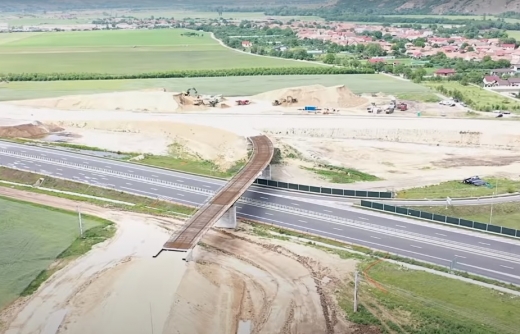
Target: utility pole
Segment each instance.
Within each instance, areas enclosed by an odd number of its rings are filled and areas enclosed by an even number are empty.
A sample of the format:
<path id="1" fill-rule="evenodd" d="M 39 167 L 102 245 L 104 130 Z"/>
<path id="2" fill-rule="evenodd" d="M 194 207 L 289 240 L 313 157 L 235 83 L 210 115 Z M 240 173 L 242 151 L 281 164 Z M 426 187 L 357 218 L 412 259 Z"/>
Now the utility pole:
<path id="1" fill-rule="evenodd" d="M 494 203 L 492 201 L 490 211 L 490 215 L 489 224 L 493 223 L 492 222 L 493 211 L 493 207 Z M 493 197 L 498 194 L 498 178 L 496 181 L 495 188 L 495 192 L 493 193 Z"/>
<path id="2" fill-rule="evenodd" d="M 78 214 L 79 224 L 80 238 L 81 238 L 85 237 L 83 235 L 83 228 L 81 212 L 79 206 L 77 206 L 77 210 Z"/>
<path id="3" fill-rule="evenodd" d="M 357 270 L 355 273 L 355 280 L 354 285 L 355 283 L 354 292 L 354 312 L 357 312 L 358 308 L 358 283 L 359 273 Z"/>

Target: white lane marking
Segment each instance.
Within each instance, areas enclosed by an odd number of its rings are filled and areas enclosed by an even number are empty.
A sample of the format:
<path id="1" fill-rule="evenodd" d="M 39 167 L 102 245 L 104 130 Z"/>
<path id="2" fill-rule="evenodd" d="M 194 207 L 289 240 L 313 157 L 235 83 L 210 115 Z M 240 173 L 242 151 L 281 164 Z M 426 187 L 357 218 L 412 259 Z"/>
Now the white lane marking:
<path id="1" fill-rule="evenodd" d="M 302 220 L 298 220 L 298 221 L 304 223 L 308 223 L 306 221 Z"/>
<path id="2" fill-rule="evenodd" d="M 204 187 L 209 188 L 210 188 L 212 187 L 208 185 L 204 185 Z"/>
<path id="3" fill-rule="evenodd" d="M 242 207 L 240 206 L 236 206 L 237 209 L 242 209 Z"/>
<path id="4" fill-rule="evenodd" d="M 128 172 L 133 173 L 135 171 L 131 170 L 127 170 Z"/>
<path id="5" fill-rule="evenodd" d="M 489 246 L 490 244 L 489 243 L 479 242 L 479 244 L 481 244 Z"/>
<path id="6" fill-rule="evenodd" d="M 263 214 L 270 215 L 272 216 L 274 214 L 266 212 Z"/>
<path id="7" fill-rule="evenodd" d="M 186 195 L 178 193 L 176 194 L 179 196 L 185 197 L 184 196 Z"/>
<path id="8" fill-rule="evenodd" d="M 156 188 L 151 188 L 151 190 L 155 191 L 159 190 Z"/>
<path id="9" fill-rule="evenodd" d="M 371 236 L 371 238 L 378 239 L 382 239 L 379 237 Z"/>
<path id="10" fill-rule="evenodd" d="M 333 229 L 338 230 L 342 231 L 340 230 L 343 230 L 338 228 L 333 228 Z"/>
<path id="11" fill-rule="evenodd" d="M 81 163 L 86 164 L 88 165 L 89 163 L 84 161 Z"/>
<path id="12" fill-rule="evenodd" d="M 459 266 L 461 265 L 486 271 L 505 276 L 511 277 L 516 279 L 520 278 L 519 276 L 514 275 L 501 272 L 484 268 L 467 264 L 459 262 L 456 264 Z"/>
<path id="13" fill-rule="evenodd" d="M 369 220 L 369 218 L 361 217 L 357 217 L 360 219 L 365 220 Z"/>
<path id="14" fill-rule="evenodd" d="M 422 247 L 414 245 L 409 245 L 412 247 L 418 248 L 421 249 Z"/>
<path id="15" fill-rule="evenodd" d="M 139 190 L 134 189 L 122 186 L 119 188 L 128 190 L 129 192 L 136 193 L 140 193 L 153 196 L 155 198 L 157 198 L 157 195 L 153 193 L 145 191 Z M 173 201 L 177 201 L 185 203 L 193 204 L 199 206 L 200 204 L 200 202 L 195 202 L 187 200 L 178 199 L 172 198 Z M 182 194 L 177 194 L 180 195 Z M 183 194 L 182 196 L 184 196 Z"/>
<path id="16" fill-rule="evenodd" d="M 443 236 L 446 237 L 446 235 L 444 234 L 438 233 L 434 233 L 437 235 Z"/>
<path id="17" fill-rule="evenodd" d="M 36 164 L 36 166 L 41 167 L 43 167 L 39 164 Z"/>
<path id="18" fill-rule="evenodd" d="M 105 166 L 105 168 L 107 168 L 111 169 L 113 167 L 109 166 Z"/>
<path id="19" fill-rule="evenodd" d="M 85 176 L 85 174 L 83 173 L 77 173 L 80 175 Z"/>
<path id="20" fill-rule="evenodd" d="M 291 203 L 292 205 L 299 206 L 299 204 L 295 203 Z"/>
<path id="21" fill-rule="evenodd" d="M 456 257 L 460 258 L 464 258 L 465 260 L 466 257 L 458 255 L 453 255 Z"/>
<path id="22" fill-rule="evenodd" d="M 322 210 L 326 212 L 332 213 L 332 211 L 324 209 Z"/>
<path id="23" fill-rule="evenodd" d="M 260 198 L 265 200 L 269 200 L 269 198 L 264 197 L 260 197 Z"/>
<path id="24" fill-rule="evenodd" d="M 501 265 L 500 266 L 508 269 L 512 269 L 513 271 L 514 268 L 509 266 Z"/>
<path id="25" fill-rule="evenodd" d="M 406 226 L 400 225 L 395 225 L 395 226 L 403 228 L 406 228 Z"/>
<path id="26" fill-rule="evenodd" d="M 59 171 L 63 171 L 63 169 L 59 168 L 55 168 Z"/>
<path id="27" fill-rule="evenodd" d="M 56 175 L 64 175 L 62 173 L 56 172 Z"/>
<path id="28" fill-rule="evenodd" d="M 184 183 L 184 181 L 180 180 L 176 180 L 177 182 Z"/>
<path id="29" fill-rule="evenodd" d="M 46 154 L 40 153 L 41 156 L 46 156 Z"/>
<path id="30" fill-rule="evenodd" d="M 151 174 L 152 177 L 154 177 L 158 178 L 160 176 L 154 175 L 156 174 Z"/>
<path id="31" fill-rule="evenodd" d="M 132 184 L 127 182 L 126 184 L 128 185 L 132 185 Z"/>
<path id="32" fill-rule="evenodd" d="M 67 160 L 67 158 L 63 157 L 60 158 L 63 160 Z"/>

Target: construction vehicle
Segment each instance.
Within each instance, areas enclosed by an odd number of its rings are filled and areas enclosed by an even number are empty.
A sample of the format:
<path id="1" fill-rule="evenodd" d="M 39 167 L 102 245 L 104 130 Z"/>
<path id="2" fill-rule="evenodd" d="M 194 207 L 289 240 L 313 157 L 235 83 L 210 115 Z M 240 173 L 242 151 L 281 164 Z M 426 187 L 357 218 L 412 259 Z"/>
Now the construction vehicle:
<path id="1" fill-rule="evenodd" d="M 190 88 L 186 91 L 181 93 L 185 96 L 189 96 L 194 97 L 198 96 L 198 93 L 196 89 L 194 88 Z"/>
<path id="2" fill-rule="evenodd" d="M 371 104 L 371 106 L 367 107 L 368 114 L 369 113 L 379 114 L 384 110 L 376 105 L 373 101 Z"/>
<path id="3" fill-rule="evenodd" d="M 405 103 L 400 103 L 397 105 L 397 109 L 401 111 L 405 111 L 408 110 L 408 105 Z"/>
<path id="4" fill-rule="evenodd" d="M 237 105 L 249 105 L 250 103 L 250 101 L 248 100 L 236 100 Z"/>
<path id="5" fill-rule="evenodd" d="M 274 100 L 272 104 L 274 106 L 278 106 L 284 104 L 290 104 L 297 103 L 298 101 L 297 99 L 292 97 L 293 96 L 287 96 L 287 97 L 280 100 Z"/>

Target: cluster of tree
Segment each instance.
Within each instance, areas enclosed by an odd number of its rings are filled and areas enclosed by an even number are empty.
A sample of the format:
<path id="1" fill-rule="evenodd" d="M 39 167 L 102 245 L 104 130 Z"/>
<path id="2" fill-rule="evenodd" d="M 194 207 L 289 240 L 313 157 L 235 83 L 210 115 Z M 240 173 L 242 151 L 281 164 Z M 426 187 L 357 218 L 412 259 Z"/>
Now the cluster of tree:
<path id="1" fill-rule="evenodd" d="M 473 100 L 464 94 L 464 92 L 457 89 L 456 88 L 452 89 L 447 88 L 441 85 L 433 87 L 442 94 L 453 98 L 463 102 L 469 106 L 476 110 L 481 111 L 489 112 L 495 110 L 520 110 L 520 104 L 516 103 L 511 104 L 508 100 L 507 103 L 499 104 L 484 104 L 477 101 Z"/>
<path id="2" fill-rule="evenodd" d="M 467 61 L 463 59 L 459 58 L 449 58 L 442 52 L 438 52 L 437 54 L 424 58 L 434 67 L 448 68 L 452 68 L 459 72 L 465 72 L 475 70 L 484 70 L 505 68 L 509 68 L 511 65 L 510 61 L 505 59 L 500 59 L 496 61 L 492 60 L 490 56 L 486 56 L 480 61 Z"/>
<path id="3" fill-rule="evenodd" d="M 103 80 L 128 79 L 176 78 L 213 77 L 240 76 L 257 76 L 280 75 L 329 75 L 352 74 L 373 74 L 375 70 L 368 68 L 363 68 L 359 69 L 353 68 L 326 66 L 318 66 L 314 67 L 290 67 L 268 68 L 254 68 L 232 69 L 208 70 L 195 70 L 154 72 L 134 74 L 125 74 L 117 75 L 105 73 L 40 73 L 0 74 L 0 77 L 8 81 L 57 81 L 80 80 Z"/>

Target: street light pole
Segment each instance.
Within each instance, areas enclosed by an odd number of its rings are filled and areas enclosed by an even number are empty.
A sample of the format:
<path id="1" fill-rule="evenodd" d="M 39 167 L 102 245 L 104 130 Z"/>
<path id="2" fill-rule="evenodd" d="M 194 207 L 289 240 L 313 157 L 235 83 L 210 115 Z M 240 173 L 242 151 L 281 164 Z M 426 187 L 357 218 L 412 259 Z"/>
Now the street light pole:
<path id="1" fill-rule="evenodd" d="M 493 209 L 494 202 L 493 201 L 491 202 L 490 215 L 489 224 L 491 224 L 492 223 Z M 496 181 L 495 188 L 495 192 L 493 193 L 493 197 L 498 194 L 498 178 Z"/>

